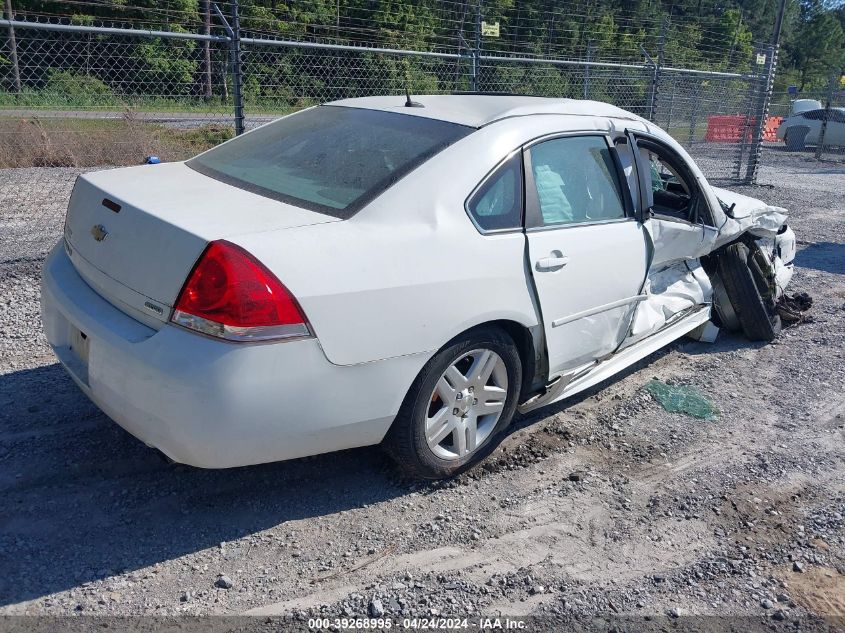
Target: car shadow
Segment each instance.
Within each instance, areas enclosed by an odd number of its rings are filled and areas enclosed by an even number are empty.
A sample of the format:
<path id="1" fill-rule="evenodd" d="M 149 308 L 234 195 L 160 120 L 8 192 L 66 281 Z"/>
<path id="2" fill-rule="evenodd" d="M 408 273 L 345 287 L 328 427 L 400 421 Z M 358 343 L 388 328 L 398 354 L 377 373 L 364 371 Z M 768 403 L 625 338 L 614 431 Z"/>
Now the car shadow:
<path id="1" fill-rule="evenodd" d="M 845 244 L 830 242 L 819 242 L 810 244 L 797 252 L 795 260 L 796 265 L 805 268 L 813 269 L 836 274 L 845 274 Z"/>
<path id="2" fill-rule="evenodd" d="M 658 350 L 597 384 L 585 390 L 558 402 L 547 405 L 523 415 L 519 415 L 507 432 L 510 434 L 532 425 L 545 418 L 562 412 L 598 394 L 609 385 L 621 381 L 674 351 L 683 343 L 676 342 Z"/>
<path id="3" fill-rule="evenodd" d="M 600 393 L 610 385 L 626 379 L 673 352 L 681 352 L 688 355 L 703 355 L 736 351 L 743 349 L 758 349 L 771 344 L 767 342 L 752 342 L 738 334 L 722 329 L 714 343 L 705 343 L 687 338 L 682 338 L 656 351 L 592 387 L 558 402 L 517 417 L 508 431 L 508 435 L 530 426 L 547 417 L 563 412 L 571 407 Z M 652 376 L 648 375 L 641 380 L 643 387 Z"/>
<path id="4" fill-rule="evenodd" d="M 415 488 L 402 482 L 378 448 L 359 449 L 285 462 L 226 470 L 204 470 L 167 463 L 159 454 L 125 432 L 90 403 L 57 364 L 0 375 L 0 496 L 0 606 L 38 598 L 98 579 L 143 568 L 299 519 L 332 514 L 408 494 Z"/>
<path id="5" fill-rule="evenodd" d="M 430 485 L 404 482 L 377 446 L 282 462 L 227 470 L 206 470 L 167 463 L 158 451 L 147 447 L 116 425 L 87 399 L 57 363 L 0 375 L 0 494 L 4 500 L 0 512 L 0 606 L 31 600 L 121 573 L 132 572 L 301 519 L 328 515 L 403 496 Z M 724 331 L 714 345 L 683 339 L 657 351 L 597 385 L 566 400 L 517 417 L 509 434 L 563 411 L 643 369 L 676 350 L 689 354 L 704 354 L 765 345 L 752 343 Z"/>
<path id="6" fill-rule="evenodd" d="M 686 354 L 693 356 L 705 355 L 715 353 L 721 353 L 752 349 L 760 349 L 772 344 L 766 341 L 751 341 L 739 332 L 732 332 L 722 327 L 716 340 L 712 343 L 704 343 L 688 339 L 681 339 L 676 344 L 676 349 Z"/>

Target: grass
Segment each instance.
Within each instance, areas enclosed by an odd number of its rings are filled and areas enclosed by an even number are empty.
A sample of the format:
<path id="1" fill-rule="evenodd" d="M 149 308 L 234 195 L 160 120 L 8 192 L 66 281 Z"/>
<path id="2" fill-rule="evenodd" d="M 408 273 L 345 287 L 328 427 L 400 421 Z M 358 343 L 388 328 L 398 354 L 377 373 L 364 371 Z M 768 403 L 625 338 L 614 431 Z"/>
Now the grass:
<path id="1" fill-rule="evenodd" d="M 29 117 L 25 118 L 3 117 L 0 109 L 0 168 L 41 167 L 76 167 L 121 166 L 141 164 L 146 156 L 155 155 L 165 161 L 184 160 L 231 138 L 235 132 L 232 125 L 211 124 L 188 128 L 181 128 L 140 120 L 130 111 L 118 119 Z M 682 143 L 687 143 L 689 126 L 670 127 L 669 133 Z M 696 126 L 694 138 L 698 140 L 704 139 L 705 124 Z"/>
<path id="2" fill-rule="evenodd" d="M 29 118 L 24 119 L 0 118 L 0 168 L 39 167 L 85 167 L 133 165 L 142 163 L 146 156 L 155 155 L 166 161 L 183 160 L 232 137 L 234 128 L 218 125 L 209 125 L 188 129 L 178 129 L 136 120 L 130 114 L 119 119 L 51 119 Z"/>
<path id="3" fill-rule="evenodd" d="M 668 128 L 664 128 L 667 133 L 680 143 L 684 145 L 690 140 L 690 130 L 689 123 L 674 125 Z M 707 129 L 706 116 L 704 121 L 696 125 L 693 132 L 692 139 L 693 142 L 703 140 Z"/>
<path id="4" fill-rule="evenodd" d="M 216 97 L 208 100 L 194 97 L 136 96 L 119 96 L 114 94 L 94 95 L 77 95 L 41 90 L 24 89 L 21 93 L 13 93 L 0 90 L 0 110 L 39 110 L 72 111 L 88 110 L 112 112 L 132 111 L 137 112 L 173 112 L 222 115 L 227 114 L 233 116 L 234 106 L 231 101 Z M 250 114 L 275 115 L 281 116 L 290 112 L 312 104 L 308 101 L 298 102 L 292 105 L 286 100 L 266 97 L 255 99 L 247 99 L 245 104 Z"/>

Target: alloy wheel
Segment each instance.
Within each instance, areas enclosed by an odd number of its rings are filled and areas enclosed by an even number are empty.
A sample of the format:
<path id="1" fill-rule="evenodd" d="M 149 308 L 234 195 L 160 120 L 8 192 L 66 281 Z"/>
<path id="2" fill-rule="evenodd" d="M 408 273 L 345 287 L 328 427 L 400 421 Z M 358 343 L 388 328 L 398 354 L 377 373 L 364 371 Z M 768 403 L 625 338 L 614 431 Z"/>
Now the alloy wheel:
<path id="1" fill-rule="evenodd" d="M 429 448 L 435 456 L 445 460 L 461 459 L 475 451 L 492 433 L 504 409 L 508 390 L 508 373 L 504 360 L 494 351 L 487 349 L 475 349 L 460 356 L 443 372 L 431 395 L 425 421 L 425 438 Z"/>

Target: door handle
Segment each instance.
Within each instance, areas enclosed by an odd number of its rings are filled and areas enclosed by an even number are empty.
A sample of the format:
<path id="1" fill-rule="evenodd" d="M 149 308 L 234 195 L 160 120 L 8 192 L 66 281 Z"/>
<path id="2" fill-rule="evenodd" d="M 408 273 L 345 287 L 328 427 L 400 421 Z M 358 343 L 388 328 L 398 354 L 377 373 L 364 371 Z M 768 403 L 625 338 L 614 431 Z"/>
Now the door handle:
<path id="1" fill-rule="evenodd" d="M 569 256 L 557 255 L 546 257 L 537 260 L 536 265 L 538 270 L 547 270 L 558 269 L 568 264 L 569 260 Z"/>

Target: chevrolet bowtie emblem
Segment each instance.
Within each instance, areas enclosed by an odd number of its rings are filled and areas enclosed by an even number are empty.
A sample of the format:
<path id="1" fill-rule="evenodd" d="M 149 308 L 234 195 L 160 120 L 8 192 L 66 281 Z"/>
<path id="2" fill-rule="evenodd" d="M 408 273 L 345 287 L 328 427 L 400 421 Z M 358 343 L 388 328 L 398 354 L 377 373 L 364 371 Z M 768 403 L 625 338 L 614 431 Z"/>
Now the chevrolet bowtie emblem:
<path id="1" fill-rule="evenodd" d="M 108 232 L 102 224 L 92 226 L 91 233 L 96 241 L 101 242 L 108 236 Z"/>

